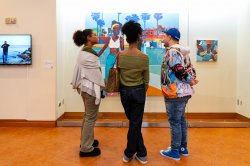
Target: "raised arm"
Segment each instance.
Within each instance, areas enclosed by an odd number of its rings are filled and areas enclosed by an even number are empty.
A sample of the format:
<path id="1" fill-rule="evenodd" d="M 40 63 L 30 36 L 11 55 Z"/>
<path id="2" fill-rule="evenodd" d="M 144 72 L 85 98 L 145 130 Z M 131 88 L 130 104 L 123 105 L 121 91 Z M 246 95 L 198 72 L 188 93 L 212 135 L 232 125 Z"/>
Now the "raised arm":
<path id="1" fill-rule="evenodd" d="M 110 36 L 107 41 L 105 43 L 102 49 L 99 51 L 98 56 L 101 56 L 102 54 L 108 46 L 110 41 Z"/>

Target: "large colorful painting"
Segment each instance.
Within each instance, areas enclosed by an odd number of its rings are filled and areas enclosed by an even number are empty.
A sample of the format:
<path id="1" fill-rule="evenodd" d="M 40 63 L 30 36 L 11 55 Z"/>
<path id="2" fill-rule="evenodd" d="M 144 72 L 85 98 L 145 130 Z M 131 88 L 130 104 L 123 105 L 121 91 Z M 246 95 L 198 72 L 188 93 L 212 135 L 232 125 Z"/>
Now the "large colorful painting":
<path id="1" fill-rule="evenodd" d="M 218 45 L 218 40 L 197 40 L 197 61 L 201 62 L 202 61 L 208 61 L 215 62 L 217 61 L 217 57 L 218 51 L 217 53 Z"/>
<path id="2" fill-rule="evenodd" d="M 179 28 L 179 14 L 157 13 L 120 13 L 122 12 L 114 13 L 106 13 L 99 12 L 95 13 L 90 13 L 86 15 L 86 28 L 92 29 L 96 32 L 99 37 L 99 43 L 95 49 L 100 56 L 101 66 L 102 64 L 102 70 L 105 71 L 105 78 L 106 80 L 108 75 L 109 69 L 114 65 L 116 54 L 119 52 L 116 50 L 120 50 L 127 49 L 128 45 L 125 40 L 121 33 L 121 29 L 122 25 L 128 21 L 133 20 L 136 22 L 140 23 L 143 29 L 142 40 L 139 49 L 149 56 L 150 64 L 150 81 L 149 88 L 147 94 L 153 96 L 157 96 L 162 95 L 161 91 L 160 82 L 160 68 L 162 60 L 164 50 L 164 46 L 162 42 L 163 38 L 162 30 L 168 29 L 172 27 Z"/>

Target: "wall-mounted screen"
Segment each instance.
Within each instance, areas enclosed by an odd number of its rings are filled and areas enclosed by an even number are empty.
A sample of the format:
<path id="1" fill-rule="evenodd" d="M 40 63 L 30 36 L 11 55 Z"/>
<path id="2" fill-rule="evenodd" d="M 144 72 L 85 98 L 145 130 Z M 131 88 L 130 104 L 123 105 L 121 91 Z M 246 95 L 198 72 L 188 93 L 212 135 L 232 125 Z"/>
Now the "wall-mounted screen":
<path id="1" fill-rule="evenodd" d="M 32 63 L 32 36 L 29 34 L 0 34 L 0 65 L 31 65 Z"/>

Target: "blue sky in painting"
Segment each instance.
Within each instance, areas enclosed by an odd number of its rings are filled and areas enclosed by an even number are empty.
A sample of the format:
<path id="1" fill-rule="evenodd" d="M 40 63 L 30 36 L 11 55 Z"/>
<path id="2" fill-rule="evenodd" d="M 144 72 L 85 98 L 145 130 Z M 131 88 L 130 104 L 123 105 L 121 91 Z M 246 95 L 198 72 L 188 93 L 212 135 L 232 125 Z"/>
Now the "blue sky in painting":
<path id="1" fill-rule="evenodd" d="M 179 28 L 179 14 L 173 13 L 162 13 L 163 18 L 159 20 L 158 24 L 161 25 L 166 28 L 171 27 Z M 105 24 L 103 27 L 104 28 L 110 28 L 111 26 L 111 22 L 114 20 L 118 21 L 118 13 L 101 13 L 100 11 L 100 20 L 101 18 L 104 20 Z M 133 14 L 137 14 L 140 20 L 138 22 L 142 25 L 140 26 L 144 27 L 144 23 L 142 19 L 141 18 L 141 13 L 121 13 L 119 16 L 119 20 L 123 25 L 126 21 L 125 17 L 130 16 Z M 150 14 L 150 19 L 146 21 L 146 29 L 152 29 L 156 28 L 157 24 L 157 22 L 155 18 L 154 17 L 154 13 L 147 13 Z M 91 13 L 90 13 L 86 15 L 86 28 L 95 28 L 96 26 L 96 21 L 93 20 L 91 16 Z"/>

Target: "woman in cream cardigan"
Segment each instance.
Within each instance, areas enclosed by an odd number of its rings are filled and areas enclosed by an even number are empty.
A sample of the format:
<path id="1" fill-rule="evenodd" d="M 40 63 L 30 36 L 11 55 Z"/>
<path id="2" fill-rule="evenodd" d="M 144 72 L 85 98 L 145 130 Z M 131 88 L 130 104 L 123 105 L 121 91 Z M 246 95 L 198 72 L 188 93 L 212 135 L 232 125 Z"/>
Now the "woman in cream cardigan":
<path id="1" fill-rule="evenodd" d="M 80 150 L 79 154 L 81 158 L 82 157 L 97 156 L 101 154 L 101 149 L 97 148 L 99 141 L 94 139 L 94 128 L 97 117 L 98 112 L 101 99 L 101 92 L 105 86 L 104 80 L 102 76 L 99 59 L 97 53 L 92 49 L 93 45 L 98 43 L 98 38 L 95 33 L 90 29 L 86 29 L 82 31 L 80 29 L 74 33 L 73 38 L 75 44 L 79 47 L 84 45 L 79 53 L 76 63 L 72 81 L 71 83 L 73 87 L 73 89 L 77 89 L 78 92 L 81 96 L 83 100 L 85 108 L 84 116 L 81 131 L 81 137 Z"/>

